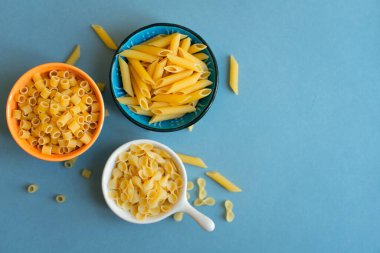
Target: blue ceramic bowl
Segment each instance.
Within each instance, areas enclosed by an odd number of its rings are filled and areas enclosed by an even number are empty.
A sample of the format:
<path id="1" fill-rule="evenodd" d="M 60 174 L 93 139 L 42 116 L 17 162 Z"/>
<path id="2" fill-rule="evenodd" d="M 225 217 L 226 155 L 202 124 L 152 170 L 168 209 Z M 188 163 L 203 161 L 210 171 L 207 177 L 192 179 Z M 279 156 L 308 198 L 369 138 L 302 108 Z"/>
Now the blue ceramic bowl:
<path id="1" fill-rule="evenodd" d="M 208 44 L 198 34 L 187 28 L 176 24 L 160 23 L 147 26 L 141 28 L 131 34 L 121 43 L 112 60 L 110 72 L 110 82 L 112 95 L 116 104 L 123 114 L 132 122 L 139 126 L 152 131 L 165 132 L 175 131 L 183 129 L 194 124 L 204 116 L 210 107 L 216 95 L 218 79 L 218 69 L 216 60 Z M 207 88 L 212 89 L 212 93 L 208 96 L 200 100 L 196 107 L 196 111 L 192 113 L 189 113 L 180 118 L 149 124 L 150 117 L 139 115 L 134 113 L 125 105 L 119 103 L 116 98 L 126 96 L 126 94 L 122 87 L 122 82 L 119 69 L 118 58 L 118 54 L 122 51 L 141 43 L 159 34 L 171 34 L 177 32 L 187 35 L 192 39 L 192 43 L 202 43 L 207 45 L 207 49 L 201 51 L 210 57 L 205 61 L 211 73 L 209 79 L 214 83 Z"/>

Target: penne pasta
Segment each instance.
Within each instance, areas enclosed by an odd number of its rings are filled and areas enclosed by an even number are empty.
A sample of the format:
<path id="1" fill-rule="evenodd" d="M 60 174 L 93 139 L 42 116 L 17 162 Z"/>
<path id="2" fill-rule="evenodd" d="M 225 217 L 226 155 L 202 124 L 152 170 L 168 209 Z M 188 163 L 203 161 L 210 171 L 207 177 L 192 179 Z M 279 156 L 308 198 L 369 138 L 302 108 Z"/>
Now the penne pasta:
<path id="1" fill-rule="evenodd" d="M 171 43 L 170 41 L 169 49 L 173 55 L 177 55 L 178 50 L 180 41 L 180 34 L 178 33 L 174 33 L 172 36 Z"/>
<path id="2" fill-rule="evenodd" d="M 119 56 L 118 58 L 119 62 L 119 66 L 122 79 L 123 87 L 124 91 L 129 95 L 134 97 L 134 93 L 132 87 L 130 76 L 129 67 L 127 63 Z"/>
<path id="3" fill-rule="evenodd" d="M 197 166 L 203 168 L 207 168 L 207 166 L 203 161 L 201 158 L 190 156 L 178 153 L 177 154 L 183 162 L 192 165 Z"/>
<path id="4" fill-rule="evenodd" d="M 128 106 L 131 111 L 137 114 L 147 116 L 153 116 L 153 113 L 151 111 L 142 109 L 140 106 L 136 105 L 130 105 Z"/>
<path id="5" fill-rule="evenodd" d="M 203 44 L 198 43 L 196 44 L 191 45 L 188 51 L 191 54 L 193 54 L 201 51 L 207 48 L 207 46 Z"/>
<path id="6" fill-rule="evenodd" d="M 205 89 L 199 90 L 192 93 L 188 95 L 185 103 L 190 103 L 201 99 L 210 95 L 212 90 L 207 88 Z"/>
<path id="7" fill-rule="evenodd" d="M 143 82 L 150 85 L 154 85 L 155 83 L 151 77 L 149 75 L 145 69 L 138 60 L 134 59 L 130 59 L 129 62 L 130 64 L 136 72 L 140 78 Z"/>
<path id="8" fill-rule="evenodd" d="M 182 114 L 189 113 L 195 111 L 195 108 L 189 105 L 183 105 L 181 106 L 174 106 L 162 107 L 151 109 L 152 113 L 156 114 L 157 115 L 177 114 Z"/>
<path id="9" fill-rule="evenodd" d="M 157 60 L 153 62 L 147 67 L 147 72 L 152 78 L 153 80 L 153 75 L 158 62 L 158 60 Z"/>
<path id="10" fill-rule="evenodd" d="M 190 132 L 194 131 L 193 130 L 194 125 L 192 125 L 188 127 L 188 131 Z"/>
<path id="11" fill-rule="evenodd" d="M 202 69 L 204 73 L 204 71 L 208 71 L 208 68 L 206 64 L 202 61 L 195 57 L 191 54 L 186 51 L 184 51 L 181 47 L 178 52 L 178 55 L 181 57 L 201 66 Z"/>
<path id="12" fill-rule="evenodd" d="M 139 88 L 134 77 L 132 77 L 132 86 L 135 93 L 136 97 L 137 100 L 139 105 L 145 110 L 149 110 L 149 105 L 147 100 L 143 95 L 140 90 L 140 86 Z"/>
<path id="13" fill-rule="evenodd" d="M 167 58 L 163 59 L 158 62 L 153 74 L 153 79 L 156 83 L 158 79 L 162 78 L 164 71 L 164 67 L 166 66 L 167 62 Z M 156 85 L 157 87 L 157 84 Z"/>
<path id="14" fill-rule="evenodd" d="M 184 68 L 192 70 L 197 72 L 201 72 L 203 71 L 202 67 L 198 64 L 186 59 L 170 54 L 167 55 L 169 61 L 174 64 Z"/>
<path id="15" fill-rule="evenodd" d="M 188 38 L 183 39 L 180 44 L 180 49 L 181 47 L 184 51 L 188 51 L 191 45 L 191 40 L 188 36 Z"/>
<path id="16" fill-rule="evenodd" d="M 231 55 L 230 58 L 230 87 L 235 94 L 238 95 L 238 64 L 235 58 Z"/>
<path id="17" fill-rule="evenodd" d="M 197 58 L 199 58 L 197 59 L 204 61 L 202 60 L 207 60 L 209 57 L 207 54 L 203 53 L 197 53 L 192 55 Z"/>
<path id="18" fill-rule="evenodd" d="M 149 88 L 146 83 L 141 80 L 140 77 L 136 71 L 132 66 L 131 69 L 131 73 L 134 79 L 137 86 L 136 86 L 139 90 L 139 91 L 143 96 L 147 98 L 151 98 L 151 96 Z M 135 90 L 134 90 L 135 92 L 137 91 Z"/>
<path id="19" fill-rule="evenodd" d="M 185 95 L 193 92 L 204 88 L 209 86 L 213 83 L 209 80 L 200 80 L 193 85 L 180 90 L 175 94 L 178 94 Z"/>
<path id="20" fill-rule="evenodd" d="M 152 97 L 152 101 L 161 102 L 165 102 L 170 104 L 173 105 L 185 104 L 189 98 L 190 97 L 182 95 L 166 94 L 162 94 Z"/>
<path id="21" fill-rule="evenodd" d="M 116 99 L 120 102 L 119 103 L 126 105 L 137 105 L 139 104 L 136 98 L 137 97 L 120 97 Z"/>
<path id="22" fill-rule="evenodd" d="M 182 67 L 177 66 L 173 65 L 169 65 L 169 66 L 164 67 L 164 70 L 170 73 L 178 73 L 183 71 L 186 70 Z"/>
<path id="23" fill-rule="evenodd" d="M 197 72 L 188 77 L 178 81 L 174 83 L 169 87 L 168 92 L 169 93 L 174 93 L 185 88 L 190 87 L 195 84 L 199 78 L 201 74 L 202 73 Z"/>
<path id="24" fill-rule="evenodd" d="M 153 46 L 147 45 L 135 45 L 137 46 L 133 46 L 131 49 L 149 54 L 154 56 L 163 57 L 167 56 L 167 54 L 172 53 L 169 49 L 165 49 Z"/>
<path id="25" fill-rule="evenodd" d="M 153 124 L 154 123 L 163 121 L 170 120 L 183 117 L 185 115 L 183 114 L 168 114 L 166 115 L 153 115 L 149 122 L 149 124 Z"/>
<path id="26" fill-rule="evenodd" d="M 75 49 L 73 51 L 69 57 L 66 61 L 66 63 L 71 65 L 75 65 L 78 60 L 79 60 L 80 56 L 80 45 L 76 45 Z"/>
<path id="27" fill-rule="evenodd" d="M 142 52 L 130 49 L 126 50 L 125 50 L 120 53 L 119 56 L 123 56 L 129 59 L 134 59 L 139 60 L 144 62 L 148 62 L 151 63 L 159 59 L 158 58 L 158 57 Z"/>
<path id="28" fill-rule="evenodd" d="M 160 79 L 156 82 L 155 88 L 160 88 L 169 85 L 178 81 L 184 78 L 191 76 L 191 74 L 194 72 L 191 70 L 187 70 L 168 76 L 164 77 Z"/>
<path id="29" fill-rule="evenodd" d="M 213 179 L 216 182 L 222 186 L 227 190 L 233 192 L 241 192 L 242 190 L 237 186 L 218 172 L 214 171 L 210 171 L 212 172 L 206 172 L 206 175 Z"/>
<path id="30" fill-rule="evenodd" d="M 115 43 L 102 26 L 95 24 L 93 24 L 91 25 L 93 29 L 97 34 L 99 37 L 107 47 L 113 50 L 116 50 L 117 48 L 117 47 Z"/>

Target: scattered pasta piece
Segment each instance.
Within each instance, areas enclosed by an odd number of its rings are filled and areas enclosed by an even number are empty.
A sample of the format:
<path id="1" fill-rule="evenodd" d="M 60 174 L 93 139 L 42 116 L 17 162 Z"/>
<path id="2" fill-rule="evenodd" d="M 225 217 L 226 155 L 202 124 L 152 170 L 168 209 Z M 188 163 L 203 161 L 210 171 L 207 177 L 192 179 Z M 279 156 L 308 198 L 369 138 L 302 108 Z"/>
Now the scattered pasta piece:
<path id="1" fill-rule="evenodd" d="M 179 33 L 174 33 L 167 35 L 159 35 L 140 44 L 131 47 L 118 53 L 117 58 L 121 79 L 126 96 L 117 98 L 120 103 L 128 105 L 130 109 L 133 113 L 145 116 L 150 117 L 149 124 L 180 118 L 188 113 L 192 113 L 196 111 L 196 104 L 195 102 L 210 95 L 213 90 L 207 87 L 213 84 L 208 79 L 211 73 L 207 65 L 203 60 L 207 60 L 207 55 L 202 53 L 197 56 L 191 54 L 198 52 L 207 48 L 204 44 L 195 44 L 191 45 L 191 38 Z M 156 103 L 160 103 L 159 107 Z M 188 129 L 191 131 L 192 127 Z"/>
<path id="2" fill-rule="evenodd" d="M 192 125 L 188 127 L 188 131 L 190 132 L 194 131 L 193 130 L 194 125 Z"/>
<path id="3" fill-rule="evenodd" d="M 57 203 L 61 203 L 65 202 L 66 198 L 64 195 L 60 194 L 58 195 L 56 195 L 55 199 Z"/>
<path id="4" fill-rule="evenodd" d="M 182 221 L 183 219 L 183 217 L 184 213 L 180 212 L 178 212 L 173 215 L 173 219 L 178 222 Z"/>
<path id="5" fill-rule="evenodd" d="M 171 156 L 165 151 L 159 148 L 155 147 L 150 143 L 145 143 L 138 145 L 131 145 L 129 149 L 119 154 L 115 167 L 112 171 L 112 175 L 108 183 L 109 195 L 119 207 L 129 212 L 139 220 L 143 220 L 147 217 L 155 217 L 163 213 L 167 213 L 177 201 L 181 194 L 183 186 L 182 177 L 179 170 Z"/>
<path id="6" fill-rule="evenodd" d="M 96 96 L 90 84 L 79 76 L 69 71 L 63 70 L 53 70 L 43 73 L 35 73 L 29 82 L 25 86 L 20 88 L 19 92 L 15 97 L 17 106 L 12 115 L 18 120 L 19 136 L 24 139 L 33 147 L 45 155 L 58 155 L 67 154 L 72 152 L 91 142 L 92 137 L 98 127 L 98 123 L 100 118 L 101 108 Z"/>
<path id="7" fill-rule="evenodd" d="M 207 197 L 207 193 L 205 189 L 206 188 L 200 188 L 199 191 L 198 198 L 202 200 L 203 199 Z"/>
<path id="8" fill-rule="evenodd" d="M 191 197 L 189 192 L 186 192 L 186 197 L 188 201 Z"/>
<path id="9" fill-rule="evenodd" d="M 102 82 L 98 82 L 96 83 L 100 91 L 103 92 L 105 87 L 105 84 Z"/>
<path id="10" fill-rule="evenodd" d="M 187 190 L 189 191 L 193 189 L 194 187 L 194 183 L 190 181 L 188 181 L 187 184 Z"/>
<path id="11" fill-rule="evenodd" d="M 80 45 L 76 45 L 75 49 L 73 51 L 69 57 L 66 61 L 66 63 L 71 65 L 75 65 L 78 60 L 79 60 L 80 56 Z"/>
<path id="12" fill-rule="evenodd" d="M 27 191 L 30 193 L 34 193 L 39 190 L 37 189 L 39 188 L 38 185 L 34 184 L 31 184 L 27 186 Z"/>
<path id="13" fill-rule="evenodd" d="M 87 179 L 90 179 L 92 175 L 92 171 L 88 169 L 83 169 L 81 173 L 82 176 Z"/>
<path id="14" fill-rule="evenodd" d="M 203 204 L 203 200 L 202 200 L 198 198 L 194 200 L 193 204 L 196 206 L 201 206 Z"/>
<path id="15" fill-rule="evenodd" d="M 105 117 L 109 117 L 109 113 L 108 109 L 105 109 Z"/>
<path id="16" fill-rule="evenodd" d="M 231 222 L 233 221 L 235 216 L 232 210 L 233 209 L 233 205 L 232 201 L 228 200 L 226 200 L 225 203 L 226 214 L 225 218 L 227 222 Z"/>
<path id="17" fill-rule="evenodd" d="M 235 58 L 231 55 L 230 58 L 230 87 L 237 96 L 238 94 L 238 64 Z"/>
<path id="18" fill-rule="evenodd" d="M 200 198 L 195 199 L 193 203 L 196 206 L 200 206 L 204 205 L 211 206 L 215 205 L 215 199 L 211 197 L 208 197 L 204 199 L 198 199 Z"/>
<path id="19" fill-rule="evenodd" d="M 113 50 L 116 50 L 117 48 L 116 44 L 115 43 L 106 31 L 102 26 L 95 24 L 91 24 L 92 27 L 99 37 L 107 47 Z"/>
<path id="20" fill-rule="evenodd" d="M 192 165 L 197 166 L 203 168 L 207 168 L 207 166 L 203 161 L 201 158 L 190 156 L 178 153 L 177 154 L 183 162 Z"/>
<path id="21" fill-rule="evenodd" d="M 199 200 L 203 200 L 205 197 L 206 199 L 207 193 L 205 189 L 206 185 L 206 181 L 202 178 L 198 178 L 197 180 L 198 188 L 198 196 Z"/>
<path id="22" fill-rule="evenodd" d="M 218 172 L 214 171 L 210 171 L 212 172 L 206 172 L 205 174 L 211 178 L 216 182 L 222 186 L 226 189 L 231 192 L 241 192 L 242 190 L 237 186 Z"/>
<path id="23" fill-rule="evenodd" d="M 64 162 L 64 167 L 68 168 L 72 168 L 76 162 L 76 161 L 78 157 L 74 157 L 76 158 L 73 158 Z"/>

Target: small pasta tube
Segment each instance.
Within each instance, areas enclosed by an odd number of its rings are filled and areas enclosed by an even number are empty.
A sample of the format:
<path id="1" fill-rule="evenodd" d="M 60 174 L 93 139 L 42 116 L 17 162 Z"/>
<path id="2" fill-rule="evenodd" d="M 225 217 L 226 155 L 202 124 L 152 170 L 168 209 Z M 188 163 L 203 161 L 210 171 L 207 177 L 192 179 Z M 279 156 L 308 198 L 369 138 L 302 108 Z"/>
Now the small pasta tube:
<path id="1" fill-rule="evenodd" d="M 82 170 L 81 173 L 82 177 L 84 177 L 86 179 L 90 179 L 92 175 L 92 171 L 88 169 L 86 169 L 86 168 Z"/>
<path id="2" fill-rule="evenodd" d="M 192 165 L 197 166 L 203 168 L 207 168 L 207 166 L 201 158 L 177 153 L 177 154 L 183 162 Z"/>
<path id="3" fill-rule="evenodd" d="M 195 111 L 195 108 L 189 105 L 183 105 L 181 106 L 172 106 L 156 108 L 151 110 L 152 112 L 153 113 L 157 115 L 178 114 L 182 114 L 189 113 Z"/>
<path id="4" fill-rule="evenodd" d="M 135 105 L 131 105 L 129 106 L 128 106 L 131 111 L 137 114 L 147 116 L 153 116 L 153 113 L 150 111 L 142 109 L 140 106 Z"/>
<path id="5" fill-rule="evenodd" d="M 134 59 L 129 59 L 129 62 L 138 75 L 144 83 L 146 83 L 150 85 L 154 85 L 155 83 L 151 77 L 149 75 L 145 69 L 138 60 Z"/>
<path id="6" fill-rule="evenodd" d="M 216 182 L 222 186 L 227 190 L 231 192 L 241 192 L 242 190 L 237 186 L 218 172 L 214 171 L 210 171 L 212 172 L 206 172 L 206 175 L 213 179 Z"/>
<path id="7" fill-rule="evenodd" d="M 202 61 L 195 57 L 191 54 L 181 48 L 180 47 L 178 54 L 180 56 L 201 66 L 203 71 L 207 71 L 208 69 L 208 68 L 205 62 Z"/>
<path id="8" fill-rule="evenodd" d="M 163 121 L 170 120 L 183 117 L 185 115 L 183 114 L 169 114 L 165 115 L 153 115 L 149 122 L 149 124 L 151 124 Z"/>
<path id="9" fill-rule="evenodd" d="M 188 131 L 191 132 L 193 131 L 194 125 L 192 125 L 188 127 Z"/>
<path id="10" fill-rule="evenodd" d="M 128 64 L 119 56 L 118 58 L 120 71 L 121 73 L 122 80 L 123 86 L 124 91 L 129 95 L 133 97 L 134 95 L 131 82 L 129 69 Z"/>
<path id="11" fill-rule="evenodd" d="M 158 62 L 153 74 L 153 79 L 155 82 L 159 79 L 162 78 L 164 71 L 164 67 L 166 66 L 167 62 L 167 58 L 165 58 L 163 59 Z"/>
<path id="12" fill-rule="evenodd" d="M 179 33 L 174 33 L 172 36 L 172 37 L 171 41 L 169 45 L 169 49 L 172 53 L 173 55 L 177 55 L 178 50 L 181 36 L 180 35 Z"/>
<path id="13" fill-rule="evenodd" d="M 71 65 L 75 65 L 78 60 L 79 60 L 80 56 L 80 45 L 76 45 L 75 49 L 73 51 L 69 57 L 66 61 L 66 63 Z"/>
<path id="14" fill-rule="evenodd" d="M 238 63 L 234 57 L 234 56 L 231 55 L 230 58 L 230 87 L 235 94 L 238 95 L 238 74 L 239 70 Z"/>
<path id="15" fill-rule="evenodd" d="M 188 51 L 191 54 L 193 54 L 201 51 L 207 48 L 207 46 L 203 44 L 197 43 L 192 45 L 191 45 Z"/>
<path id="16" fill-rule="evenodd" d="M 195 73 L 188 77 L 178 81 L 174 83 L 169 87 L 168 92 L 169 93 L 174 93 L 178 91 L 194 85 L 198 80 L 201 74 L 202 73 L 196 72 Z"/>
<path id="17" fill-rule="evenodd" d="M 55 199 L 57 203 L 62 203 L 66 201 L 66 199 L 65 195 L 59 194 L 60 195 L 56 195 Z"/>
<path id="18" fill-rule="evenodd" d="M 159 102 L 165 102 L 170 104 L 173 105 L 185 104 L 189 98 L 189 96 L 182 95 L 168 94 L 159 94 L 161 95 L 157 95 L 152 98 L 152 101 Z"/>
<path id="19" fill-rule="evenodd" d="M 72 168 L 76 162 L 77 161 L 77 157 L 76 157 L 74 158 L 73 158 L 64 162 L 64 167 L 67 168 Z"/>
<path id="20" fill-rule="evenodd" d="M 207 60 L 209 57 L 207 54 L 203 53 L 197 53 L 192 55 L 197 58 L 199 58 L 197 59 L 204 61 L 202 60 Z"/>
<path id="21" fill-rule="evenodd" d="M 184 68 L 177 66 L 173 65 L 169 65 L 169 66 L 164 67 L 164 71 L 165 70 L 170 73 L 178 73 L 185 70 Z"/>
<path id="22" fill-rule="evenodd" d="M 203 69 L 202 68 L 200 65 L 189 60 L 176 56 L 172 54 L 168 54 L 167 56 L 169 61 L 176 65 L 198 72 L 202 72 Z"/>
<path id="23" fill-rule="evenodd" d="M 142 61 L 151 63 L 159 59 L 158 58 L 158 57 L 142 52 L 131 49 L 129 49 L 122 51 L 119 55 L 119 56 L 123 56 L 129 59 L 134 59 Z"/>
<path id="24" fill-rule="evenodd" d="M 188 38 L 183 39 L 180 44 L 180 49 L 181 47 L 184 51 L 188 51 L 191 45 L 191 40 L 188 36 Z"/>
<path id="25" fill-rule="evenodd" d="M 27 186 L 27 189 L 28 193 L 34 193 L 39 190 L 37 189 L 39 188 L 37 184 L 31 184 Z"/>
<path id="26" fill-rule="evenodd" d="M 91 24 L 92 27 L 99 37 L 107 47 L 113 50 L 116 50 L 117 48 L 116 44 L 115 43 L 106 31 L 102 26 L 95 24 Z"/>
<path id="27" fill-rule="evenodd" d="M 191 70 L 186 70 L 184 71 L 164 77 L 158 80 L 156 84 L 155 88 L 160 88 L 171 84 L 183 79 L 192 75 L 193 71 Z"/>
<path id="28" fill-rule="evenodd" d="M 120 102 L 119 103 L 126 105 L 137 105 L 139 104 L 136 98 L 137 97 L 120 97 L 116 99 Z"/>
<path id="29" fill-rule="evenodd" d="M 146 53 L 154 56 L 163 57 L 170 53 L 172 53 L 170 50 L 157 47 L 153 46 L 145 45 L 135 45 L 137 46 L 133 46 L 131 49 Z"/>
<path id="30" fill-rule="evenodd" d="M 194 92 L 188 95 L 187 94 L 187 98 L 185 102 L 186 103 L 190 103 L 201 99 L 205 97 L 206 97 L 211 94 L 212 90 L 207 88 L 206 88 Z"/>

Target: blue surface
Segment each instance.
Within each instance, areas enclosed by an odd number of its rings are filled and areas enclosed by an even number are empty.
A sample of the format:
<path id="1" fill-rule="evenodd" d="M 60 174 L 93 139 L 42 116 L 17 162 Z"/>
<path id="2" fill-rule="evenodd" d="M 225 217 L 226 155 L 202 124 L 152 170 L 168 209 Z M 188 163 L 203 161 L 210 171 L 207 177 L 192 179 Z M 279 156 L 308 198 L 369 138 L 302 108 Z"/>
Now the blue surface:
<path id="1" fill-rule="evenodd" d="M 192 113 L 187 113 L 185 116 L 175 119 L 148 124 L 151 117 L 135 114 L 125 105 L 121 104 L 116 100 L 122 111 L 135 121 L 149 130 L 159 130 L 166 131 L 182 129 L 195 123 L 206 113 L 216 94 L 217 80 L 217 68 L 211 53 L 209 45 L 207 49 L 201 51 L 210 57 L 205 62 L 210 72 L 210 76 L 208 78 L 213 84 L 207 87 L 208 88 L 212 89 L 212 93 L 208 96 L 200 100 L 199 101 L 196 106 L 196 110 Z M 186 35 L 192 40 L 192 44 L 197 43 L 204 43 L 200 38 L 186 29 L 174 25 L 163 24 L 145 28 L 139 31 L 138 31 L 131 37 L 122 42 L 123 43 L 119 48 L 118 53 L 130 48 L 135 45 L 137 45 L 160 34 L 172 34 L 177 32 L 181 34 Z M 110 82 L 112 82 L 111 92 L 117 97 L 125 97 L 126 93 L 123 88 L 119 67 L 119 63 L 117 55 L 114 56 L 111 69 Z"/>
<path id="2" fill-rule="evenodd" d="M 375 0 L 251 1 L 165 1 L 167 9 L 158 1 L 98 1 L 97 5 L 86 1 L 24 1 L 2 0 L 0 11 L 1 52 L 0 62 L 2 91 L 0 97 L 2 103 L 0 133 L 1 174 L 0 179 L 0 252 L 245 252 L 380 252 L 380 247 L 380 118 L 379 114 L 380 102 L 380 2 Z M 108 87 L 103 96 L 110 112 L 99 140 L 78 162 L 74 169 L 64 169 L 60 163 L 55 164 L 40 161 L 27 155 L 13 141 L 6 127 L 4 111 L 7 94 L 18 77 L 33 66 L 46 62 L 64 60 L 77 43 L 81 44 L 82 56 L 77 64 L 98 81 L 108 81 L 108 73 L 113 53 L 103 46 L 90 27 L 91 22 L 103 25 L 118 43 L 135 29 L 156 22 L 171 22 L 184 25 L 200 33 L 212 48 L 218 60 L 221 79 L 217 97 L 210 111 L 194 128 L 193 132 L 156 133 L 141 129 L 129 122 L 114 105 Z M 166 220 L 157 224 L 144 226 L 125 223 L 109 210 L 101 196 L 100 179 L 103 164 L 112 150 L 127 141 L 140 138 L 151 138 L 168 145 L 177 151 L 202 156 L 212 170 L 219 170 L 242 187 L 244 192 L 238 194 L 228 193 L 209 180 L 207 192 L 218 200 L 216 207 L 198 208 L 217 222 L 214 233 L 205 233 L 187 216 L 182 223 Z M 232 52 L 240 63 L 240 93 L 237 98 L 227 87 L 228 56 Z M 236 218 L 231 225 L 222 220 L 223 211 L 220 201 L 228 198 L 234 201 Z M 78 175 L 84 166 L 94 169 L 94 177 L 88 182 Z M 25 185 L 31 182 L 39 183 L 41 189 L 34 195 L 25 194 Z M 202 175 L 203 169 L 188 167 L 190 180 Z M 66 194 L 67 202 L 60 205 L 52 200 L 56 193 Z"/>

